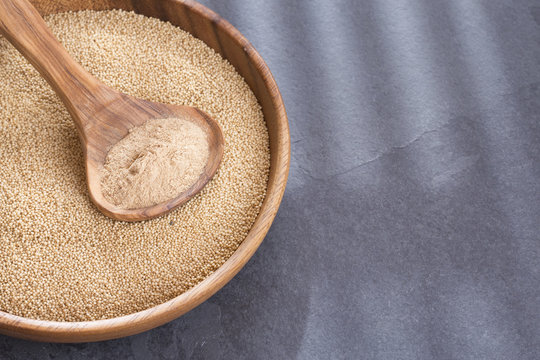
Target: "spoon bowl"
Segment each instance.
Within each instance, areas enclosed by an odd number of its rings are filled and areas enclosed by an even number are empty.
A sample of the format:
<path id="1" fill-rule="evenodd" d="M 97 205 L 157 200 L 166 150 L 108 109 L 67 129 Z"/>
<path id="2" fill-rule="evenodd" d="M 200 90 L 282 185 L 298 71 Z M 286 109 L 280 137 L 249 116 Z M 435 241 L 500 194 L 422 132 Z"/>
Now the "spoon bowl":
<path id="1" fill-rule="evenodd" d="M 132 97 L 112 90 L 108 95 L 109 99 L 106 107 L 97 111 L 88 119 L 86 128 L 78 130 L 87 137 L 81 136 L 85 154 L 87 181 L 90 196 L 95 205 L 106 215 L 117 220 L 132 221 L 147 220 L 164 214 L 185 203 L 200 191 L 216 173 L 223 155 L 223 137 L 219 125 L 212 118 L 202 111 L 193 107 L 157 103 Z M 209 155 L 208 160 L 197 181 L 186 190 L 174 198 L 156 205 L 135 209 L 123 209 L 111 203 L 102 195 L 100 177 L 100 173 L 106 158 L 109 149 L 128 134 L 129 129 L 142 125 L 151 119 L 176 118 L 191 121 L 201 128 L 206 134 L 209 147 Z M 102 94 L 107 94 L 111 89 L 105 87 Z M 83 113 L 74 116 L 84 117 L 88 115 Z"/>
<path id="2" fill-rule="evenodd" d="M 156 103 L 130 96 L 117 91 L 103 84 L 75 62 L 50 31 L 39 13 L 27 0 L 0 0 L 0 33 L 22 53 L 50 84 L 66 106 L 77 127 L 85 155 L 87 181 L 90 198 L 100 211 L 112 218 L 125 221 L 136 221 L 147 220 L 164 214 L 185 203 L 201 190 L 216 173 L 223 155 L 223 135 L 217 122 L 204 112 L 194 107 Z M 185 191 L 168 201 L 137 209 L 123 209 L 107 201 L 101 191 L 100 170 L 103 166 L 109 149 L 126 136 L 132 128 L 142 125 L 151 119 L 177 118 L 193 122 L 206 133 L 209 149 L 208 161 L 196 182 Z"/>

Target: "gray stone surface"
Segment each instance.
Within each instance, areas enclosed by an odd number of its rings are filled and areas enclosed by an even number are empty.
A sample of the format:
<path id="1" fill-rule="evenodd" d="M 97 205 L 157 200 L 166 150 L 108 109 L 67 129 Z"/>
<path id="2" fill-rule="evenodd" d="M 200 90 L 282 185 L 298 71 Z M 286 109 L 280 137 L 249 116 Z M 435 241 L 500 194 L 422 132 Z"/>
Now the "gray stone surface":
<path id="1" fill-rule="evenodd" d="M 270 66 L 283 93 L 290 119 L 293 154 L 289 185 L 280 212 L 264 243 L 242 272 L 214 297 L 182 318 L 144 334 L 108 342 L 72 345 L 36 343 L 0 337 L 1 359 L 487 359 L 539 359 L 540 347 L 540 3 L 536 0 L 333 0 L 204 0 L 207 4 L 239 28 L 256 46 Z"/>

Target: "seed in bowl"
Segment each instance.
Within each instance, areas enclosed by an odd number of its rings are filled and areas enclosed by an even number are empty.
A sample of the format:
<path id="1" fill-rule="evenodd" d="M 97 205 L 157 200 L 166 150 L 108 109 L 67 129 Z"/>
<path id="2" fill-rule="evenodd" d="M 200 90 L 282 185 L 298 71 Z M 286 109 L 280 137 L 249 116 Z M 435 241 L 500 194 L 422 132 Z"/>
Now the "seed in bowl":
<path id="1" fill-rule="evenodd" d="M 53 32 L 78 62 L 107 85 L 134 96 L 158 102 L 195 106 L 212 116 L 220 125 L 224 138 L 224 155 L 219 170 L 211 182 L 195 197 L 176 211 L 150 221 L 131 223 L 114 221 L 101 214 L 91 203 L 87 193 L 82 153 L 76 130 L 68 113 L 50 87 L 5 39 L 0 39 L 0 236 L 0 310 L 16 315 L 44 320 L 79 321 L 111 318 L 147 309 L 177 296 L 200 282 L 224 263 L 243 241 L 253 224 L 265 197 L 270 161 L 268 134 L 262 112 L 256 98 L 243 79 L 228 62 L 201 41 L 168 23 L 127 12 L 115 10 L 102 12 L 88 11 L 50 15 L 46 19 Z"/>

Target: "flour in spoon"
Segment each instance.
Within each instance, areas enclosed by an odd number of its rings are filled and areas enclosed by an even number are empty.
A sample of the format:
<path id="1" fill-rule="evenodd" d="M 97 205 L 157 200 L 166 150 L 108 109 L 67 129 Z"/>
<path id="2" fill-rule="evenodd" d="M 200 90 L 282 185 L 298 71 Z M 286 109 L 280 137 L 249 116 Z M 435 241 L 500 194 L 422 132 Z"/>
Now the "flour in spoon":
<path id="1" fill-rule="evenodd" d="M 189 189 L 199 178 L 203 171 L 209 157 L 209 147 L 206 133 L 197 125 L 190 121 L 176 118 L 166 118 L 164 119 L 151 119 L 141 126 L 131 129 L 128 135 L 112 147 L 107 154 L 104 166 L 101 172 L 101 181 L 102 193 L 106 200 L 123 209 L 134 209 L 155 205 L 172 199 Z"/>

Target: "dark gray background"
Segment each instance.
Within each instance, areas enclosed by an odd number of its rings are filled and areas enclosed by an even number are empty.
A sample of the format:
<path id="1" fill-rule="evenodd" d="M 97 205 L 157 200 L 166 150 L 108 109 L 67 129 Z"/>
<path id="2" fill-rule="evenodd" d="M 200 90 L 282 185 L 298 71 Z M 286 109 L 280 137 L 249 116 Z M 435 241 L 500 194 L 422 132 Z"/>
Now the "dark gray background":
<path id="1" fill-rule="evenodd" d="M 293 155 L 288 188 L 275 223 L 260 249 L 240 274 L 213 298 L 178 320 L 144 334 L 108 342 L 72 345 L 32 343 L 0 336 L 0 353 L 4 359 L 178 359 L 536 359 L 540 358 L 540 0 L 403 0 L 321 1 L 265 0 L 204 0 L 206 4 L 238 27 L 254 44 L 271 67 L 282 92 L 290 119 Z"/>

